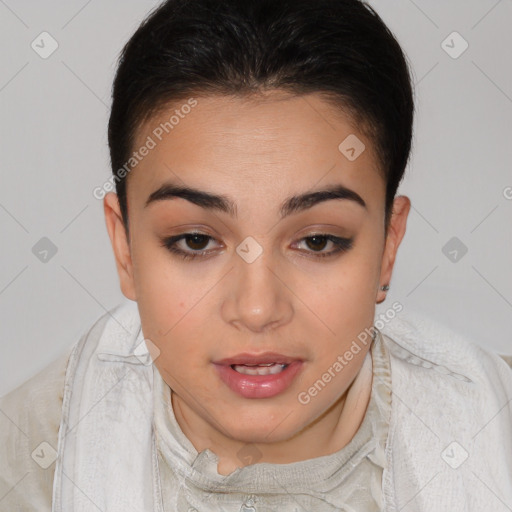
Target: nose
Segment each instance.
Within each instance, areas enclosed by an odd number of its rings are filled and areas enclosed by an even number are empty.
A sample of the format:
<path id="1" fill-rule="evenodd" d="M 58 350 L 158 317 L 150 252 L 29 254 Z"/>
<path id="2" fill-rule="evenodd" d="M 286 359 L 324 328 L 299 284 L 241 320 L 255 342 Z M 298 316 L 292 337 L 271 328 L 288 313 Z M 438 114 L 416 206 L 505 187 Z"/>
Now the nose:
<path id="1" fill-rule="evenodd" d="M 265 332 L 286 324 L 290 321 L 293 315 L 293 305 L 292 301 L 293 295 L 287 285 L 285 276 L 279 276 L 279 269 L 263 254 L 250 263 L 235 255 L 235 266 L 230 273 L 229 284 L 225 288 L 225 294 L 221 313 L 224 320 L 240 330 L 246 329 L 256 333 Z"/>

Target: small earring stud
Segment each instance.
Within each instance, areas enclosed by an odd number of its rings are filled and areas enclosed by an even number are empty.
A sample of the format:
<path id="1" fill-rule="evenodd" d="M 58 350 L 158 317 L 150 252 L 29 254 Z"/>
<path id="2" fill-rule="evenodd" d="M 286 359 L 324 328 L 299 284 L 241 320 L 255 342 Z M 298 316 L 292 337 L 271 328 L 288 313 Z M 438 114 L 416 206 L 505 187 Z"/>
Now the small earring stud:
<path id="1" fill-rule="evenodd" d="M 388 284 L 384 284 L 386 285 L 381 286 L 381 290 L 387 292 L 389 289 L 390 288 Z"/>

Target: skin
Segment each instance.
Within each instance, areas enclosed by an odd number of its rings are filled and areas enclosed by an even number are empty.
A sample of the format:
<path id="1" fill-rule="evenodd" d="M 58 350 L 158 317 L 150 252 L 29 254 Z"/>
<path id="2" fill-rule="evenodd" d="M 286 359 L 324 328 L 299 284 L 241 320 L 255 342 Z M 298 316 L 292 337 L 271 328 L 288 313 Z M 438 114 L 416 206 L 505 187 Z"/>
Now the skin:
<path id="1" fill-rule="evenodd" d="M 301 97 L 275 91 L 249 99 L 220 96 L 199 96 L 197 105 L 136 167 L 129 176 L 127 189 L 130 239 L 128 243 L 116 195 L 112 192 L 104 198 L 104 211 L 123 294 L 138 304 L 144 334 L 161 351 L 153 363 L 172 390 L 172 406 L 180 427 L 199 452 L 208 448 L 219 457 L 218 472 L 224 475 L 245 464 L 236 453 L 247 444 L 256 444 L 261 456 L 258 462 L 287 463 L 327 455 L 341 449 L 351 440 L 362 422 L 370 396 L 372 381 L 371 362 L 362 366 L 370 345 L 366 345 L 332 381 L 305 406 L 296 397 L 309 388 L 347 350 L 360 333 L 374 324 L 375 304 L 386 299 L 380 287 L 390 281 L 398 247 L 405 232 L 410 200 L 404 196 L 396 196 L 387 236 L 384 227 L 385 186 L 371 142 L 350 120 L 316 93 Z M 256 353 L 272 351 L 303 359 L 303 369 L 286 391 L 272 398 L 248 399 L 235 394 L 219 378 L 211 362 L 245 352 Z M 144 205 L 150 194 L 167 181 L 230 197 L 236 203 L 237 215 L 204 209 L 180 197 Z M 366 209 L 352 200 L 329 200 L 281 219 L 277 209 L 289 197 L 339 183 L 357 192 L 366 201 Z M 182 240 L 176 245 L 186 252 L 208 251 L 207 256 L 185 261 L 161 245 L 164 238 L 197 230 L 212 237 L 201 244 Z M 352 249 L 323 258 L 318 256 L 336 249 L 327 239 L 316 245 L 306 238 L 319 233 L 354 238 Z M 355 134 L 367 147 L 355 161 L 349 161 L 337 148 L 349 134 Z M 250 264 L 236 253 L 236 248 L 248 236 L 254 237 L 264 252 Z M 175 109 L 176 104 L 138 128 L 138 148 L 159 124 L 167 120 Z"/>

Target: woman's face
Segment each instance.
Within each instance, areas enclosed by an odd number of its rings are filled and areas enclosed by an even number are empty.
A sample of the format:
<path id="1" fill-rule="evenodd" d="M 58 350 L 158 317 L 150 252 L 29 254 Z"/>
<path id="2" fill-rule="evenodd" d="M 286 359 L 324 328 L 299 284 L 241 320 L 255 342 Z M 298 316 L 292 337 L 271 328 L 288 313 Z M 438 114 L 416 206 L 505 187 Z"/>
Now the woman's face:
<path id="1" fill-rule="evenodd" d="M 305 393 L 348 350 L 361 332 L 373 325 L 375 303 L 385 298 L 380 286 L 389 282 L 396 251 L 404 232 L 409 203 L 406 197 L 397 198 L 386 245 L 384 226 L 385 185 L 371 143 L 347 118 L 316 94 L 300 97 L 274 91 L 264 99 L 245 100 L 225 97 L 196 97 L 194 102 L 179 104 L 154 117 L 139 130 L 135 150 L 147 146 L 129 177 L 127 188 L 130 242 L 127 246 L 115 194 L 109 194 L 105 201 L 107 223 L 114 247 L 123 293 L 138 304 L 144 334 L 160 351 L 154 363 L 173 391 L 173 404 L 186 428 L 201 431 L 205 437 L 221 436 L 243 442 L 268 443 L 289 440 L 339 404 L 362 364 L 370 344 L 360 346 L 361 350 L 317 393 L 305 400 Z M 173 188 L 190 189 L 175 197 Z"/>

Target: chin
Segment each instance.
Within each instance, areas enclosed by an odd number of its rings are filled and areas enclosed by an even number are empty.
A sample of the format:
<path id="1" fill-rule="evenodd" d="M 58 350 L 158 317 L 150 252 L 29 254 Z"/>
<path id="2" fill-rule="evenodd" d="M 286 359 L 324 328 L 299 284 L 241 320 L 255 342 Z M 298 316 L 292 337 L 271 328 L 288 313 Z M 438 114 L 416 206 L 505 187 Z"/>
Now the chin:
<path id="1" fill-rule="evenodd" d="M 233 439 L 247 444 L 254 443 L 266 443 L 286 441 L 295 435 L 300 429 L 299 425 L 290 425 L 287 415 L 294 416 L 290 413 L 282 414 L 283 408 L 277 408 L 275 415 L 268 411 L 259 413 L 255 413 L 253 409 L 245 414 L 238 408 L 236 413 L 223 415 L 219 420 L 224 432 Z M 234 420 L 227 425 L 225 421 L 226 417 L 230 417 Z"/>

